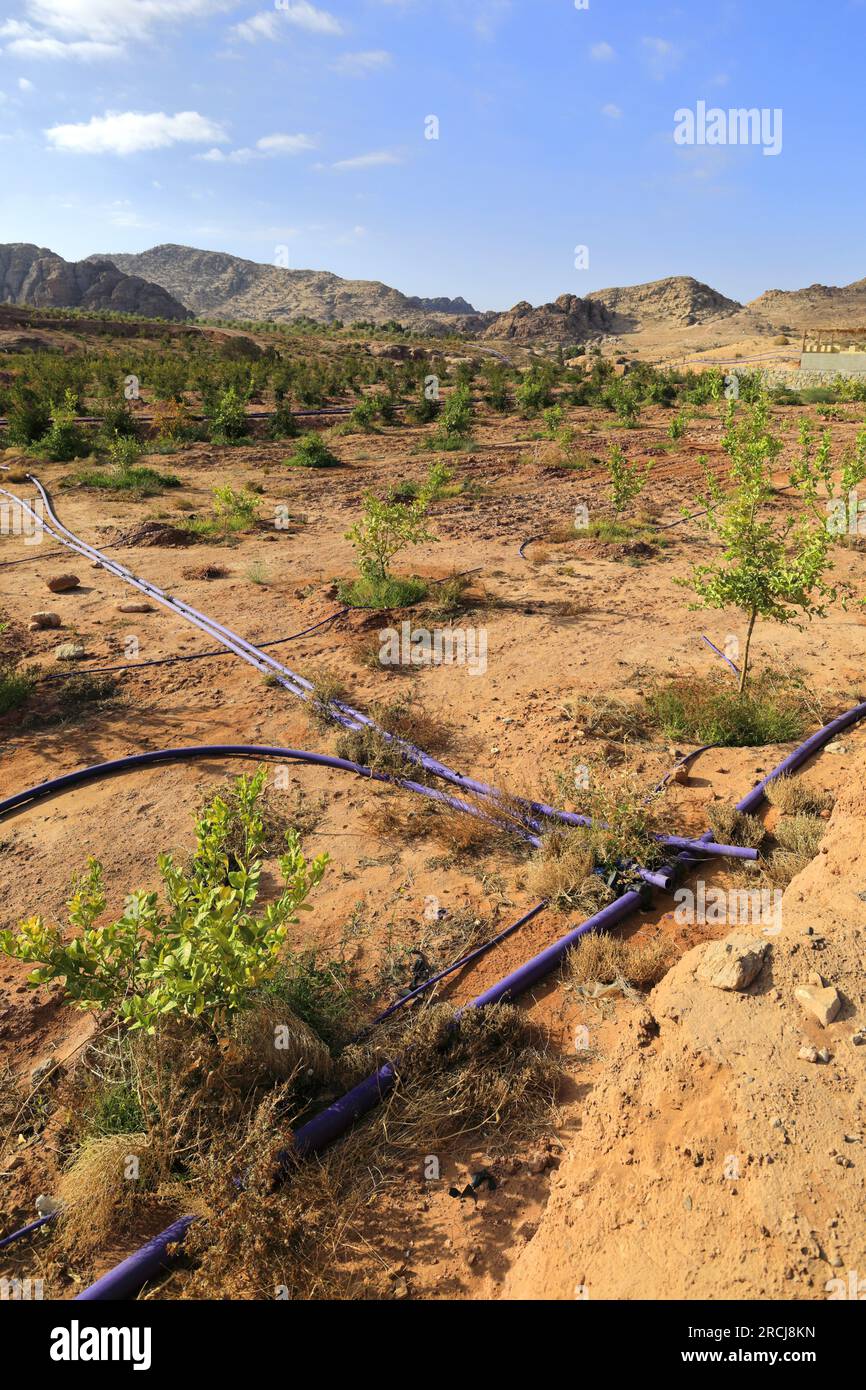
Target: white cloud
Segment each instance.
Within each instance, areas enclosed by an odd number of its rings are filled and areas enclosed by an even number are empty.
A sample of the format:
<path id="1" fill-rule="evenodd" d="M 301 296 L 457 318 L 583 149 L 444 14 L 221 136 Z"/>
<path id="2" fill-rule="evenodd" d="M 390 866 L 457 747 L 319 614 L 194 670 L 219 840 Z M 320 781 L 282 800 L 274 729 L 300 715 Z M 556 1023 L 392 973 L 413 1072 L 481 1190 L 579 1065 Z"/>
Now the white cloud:
<path id="1" fill-rule="evenodd" d="M 23 0 L 27 20 L 10 19 L 0 26 L 0 37 L 8 40 L 6 50 L 15 56 L 38 59 L 69 59 L 83 61 L 99 61 L 123 56 L 127 51 L 127 42 L 146 41 L 159 25 L 202 17 L 230 9 L 238 0 Z"/>
<path id="2" fill-rule="evenodd" d="M 590 51 L 591 56 L 594 61 L 601 62 L 605 62 L 612 61 L 616 55 L 614 48 L 608 42 L 600 42 L 593 45 Z"/>
<path id="3" fill-rule="evenodd" d="M 148 150 L 165 148 L 178 143 L 218 143 L 227 139 L 221 125 L 191 110 L 170 116 L 163 113 L 110 112 L 84 123 L 57 125 L 46 130 L 47 139 L 56 150 L 73 153 L 126 155 Z"/>
<path id="4" fill-rule="evenodd" d="M 315 148 L 316 142 L 313 138 L 305 134 L 289 134 L 278 133 L 262 137 L 256 142 L 256 148 L 266 153 L 279 154 L 295 154 Z"/>
<path id="5" fill-rule="evenodd" d="M 147 37 L 158 24 L 201 17 L 231 8 L 232 0 L 25 0 L 26 11 L 32 20 L 45 28 L 62 34 L 109 42 L 121 39 Z"/>
<path id="6" fill-rule="evenodd" d="M 252 160 L 282 155 L 294 155 L 316 148 L 316 142 L 314 138 L 304 134 L 294 135 L 278 133 L 259 138 L 254 148 L 243 147 L 227 152 L 215 147 L 196 157 L 206 162 L 244 164 Z"/>
<path id="7" fill-rule="evenodd" d="M 34 90 L 34 84 L 28 79 L 24 77 L 18 78 L 18 87 L 21 92 L 28 92 Z"/>
<path id="8" fill-rule="evenodd" d="M 350 76 L 365 76 L 390 66 L 392 61 L 391 54 L 384 50 L 370 50 L 372 51 L 351 52 L 343 54 L 331 65 L 333 71 Z"/>
<path id="9" fill-rule="evenodd" d="M 600 109 L 603 115 L 611 119 L 621 119 L 623 115 L 622 109 L 614 103 L 607 103 Z"/>
<path id="10" fill-rule="evenodd" d="M 662 80 L 679 66 L 682 56 L 681 51 L 669 40 L 657 37 L 644 37 L 641 41 L 641 47 L 651 75 L 655 80 Z"/>
<path id="11" fill-rule="evenodd" d="M 342 23 L 330 12 L 317 8 L 307 0 L 284 0 L 271 10 L 258 12 L 249 19 L 233 27 L 231 33 L 249 42 L 257 42 L 260 38 L 275 39 L 279 37 L 284 22 L 308 32 L 329 35 L 340 35 L 345 31 Z"/>
<path id="12" fill-rule="evenodd" d="M 349 171 L 389 165 L 396 165 L 402 163 L 401 157 L 388 151 L 378 151 L 335 162 L 331 167 L 336 170 L 343 171 Z"/>
<path id="13" fill-rule="evenodd" d="M 34 36 L 17 38 L 6 45 L 6 51 L 16 57 L 40 61 L 47 60 L 69 59 L 83 62 L 102 61 L 123 56 L 125 51 L 122 45 L 87 41 L 66 42 L 53 37 L 37 34 L 34 30 Z"/>

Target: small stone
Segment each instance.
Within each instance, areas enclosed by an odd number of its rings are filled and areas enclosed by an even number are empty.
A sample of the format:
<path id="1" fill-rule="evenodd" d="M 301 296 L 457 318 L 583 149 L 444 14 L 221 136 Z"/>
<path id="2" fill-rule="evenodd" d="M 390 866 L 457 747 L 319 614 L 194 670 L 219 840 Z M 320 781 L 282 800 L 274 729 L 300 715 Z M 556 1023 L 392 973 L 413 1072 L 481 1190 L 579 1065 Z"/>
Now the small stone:
<path id="1" fill-rule="evenodd" d="M 58 661 L 78 661 L 85 657 L 86 653 L 84 646 L 73 643 L 66 643 L 57 648 L 54 653 L 55 657 Z"/>
<path id="2" fill-rule="evenodd" d="M 828 1064 L 831 1060 L 831 1053 L 826 1047 L 818 1050 L 818 1060 L 824 1064 Z"/>
<path id="3" fill-rule="evenodd" d="M 731 991 L 743 991 L 753 982 L 762 968 L 769 945 L 767 941 L 744 932 L 735 932 L 723 940 L 711 943 L 706 949 L 697 972 L 698 978 L 716 988 Z"/>
<path id="4" fill-rule="evenodd" d="M 155 611 L 154 606 L 146 601 L 128 601 L 117 604 L 117 611 L 124 613 L 146 613 Z"/>
<path id="5" fill-rule="evenodd" d="M 799 1059 L 812 1063 L 817 1063 L 819 1060 L 819 1054 L 817 1049 L 811 1045 L 804 1045 L 798 1052 Z"/>
<path id="6" fill-rule="evenodd" d="M 395 1299 L 406 1299 L 409 1295 L 409 1290 L 408 1285 L 405 1279 L 400 1279 L 394 1286 L 393 1295 Z"/>
<path id="7" fill-rule="evenodd" d="M 35 1205 L 37 1213 L 40 1217 L 52 1214 L 60 1210 L 61 1204 L 57 1199 L 45 1194 L 40 1194 L 36 1199 Z"/>
<path id="8" fill-rule="evenodd" d="M 56 613 L 46 610 L 41 610 L 31 614 L 30 619 L 30 630 L 40 630 L 59 629 L 62 625 L 60 616 Z"/>
<path id="9" fill-rule="evenodd" d="M 820 988 L 815 985 L 797 987 L 794 995 L 804 1008 L 815 1017 L 822 1027 L 827 1027 L 836 1017 L 841 1007 L 841 1000 L 836 989 L 831 986 Z"/>
<path id="10" fill-rule="evenodd" d="M 54 593 L 61 593 L 71 591 L 80 587 L 80 579 L 75 575 L 70 573 L 66 573 L 54 577 L 46 582 L 50 591 Z"/>

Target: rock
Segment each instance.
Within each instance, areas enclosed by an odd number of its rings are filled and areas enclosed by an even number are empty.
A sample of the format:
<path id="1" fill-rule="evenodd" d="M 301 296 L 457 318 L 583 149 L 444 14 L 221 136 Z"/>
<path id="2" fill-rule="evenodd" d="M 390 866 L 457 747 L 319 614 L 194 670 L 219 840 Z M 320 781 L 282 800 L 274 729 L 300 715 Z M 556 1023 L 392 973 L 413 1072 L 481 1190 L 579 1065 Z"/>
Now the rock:
<path id="1" fill-rule="evenodd" d="M 117 611 L 124 613 L 146 613 L 155 611 L 154 605 L 146 601 L 128 601 L 117 604 Z"/>
<path id="2" fill-rule="evenodd" d="M 827 1027 L 836 1017 L 841 1007 L 841 1000 L 836 989 L 831 986 L 820 988 L 815 985 L 799 986 L 795 992 L 795 996 L 806 1011 L 812 1014 L 823 1027 Z"/>
<path id="3" fill-rule="evenodd" d="M 123 272 L 108 258 L 96 256 L 83 261 L 70 262 L 48 249 L 25 243 L 9 243 L 0 246 L 0 291 L 7 302 L 36 307 L 74 307 L 94 311 L 107 310 L 181 321 L 191 318 L 190 312 L 165 289 L 136 275 Z"/>
<path id="4" fill-rule="evenodd" d="M 30 631 L 40 630 L 58 629 L 63 625 L 59 615 L 51 611 L 41 610 L 30 615 Z"/>
<path id="5" fill-rule="evenodd" d="M 61 1204 L 57 1199 L 45 1194 L 40 1194 L 36 1199 L 35 1205 L 37 1213 L 40 1217 L 52 1214 L 60 1210 Z"/>
<path id="6" fill-rule="evenodd" d="M 80 579 L 76 575 L 69 573 L 65 573 L 54 577 L 47 581 L 47 586 L 52 593 L 62 593 L 71 591 L 77 589 L 80 585 Z"/>
<path id="7" fill-rule="evenodd" d="M 711 943 L 707 948 L 697 972 L 698 978 L 716 988 L 731 991 L 743 991 L 750 985 L 761 971 L 769 944 L 766 940 L 741 931 L 733 933 L 723 940 Z"/>
<path id="8" fill-rule="evenodd" d="M 57 661 L 77 661 L 83 659 L 86 654 L 85 648 L 79 644 L 73 643 L 66 643 L 57 648 L 54 654 Z"/>
<path id="9" fill-rule="evenodd" d="M 812 1063 L 817 1063 L 819 1060 L 819 1054 L 817 1049 L 811 1045 L 804 1045 L 798 1052 L 799 1059 Z"/>

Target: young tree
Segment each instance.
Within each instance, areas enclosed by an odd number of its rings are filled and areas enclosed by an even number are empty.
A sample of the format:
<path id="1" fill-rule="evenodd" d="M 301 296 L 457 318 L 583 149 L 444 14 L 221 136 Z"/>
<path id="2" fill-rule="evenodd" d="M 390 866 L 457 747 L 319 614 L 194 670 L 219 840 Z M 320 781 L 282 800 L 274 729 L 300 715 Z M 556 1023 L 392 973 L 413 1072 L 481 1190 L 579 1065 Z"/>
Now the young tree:
<path id="1" fill-rule="evenodd" d="M 248 1003 L 253 990 L 276 973 L 292 925 L 326 870 L 327 853 L 307 862 L 296 831 L 286 833 L 286 853 L 281 857 L 282 891 L 264 907 L 258 903 L 264 829 L 260 806 L 266 773 L 263 768 L 252 777 L 239 778 L 232 804 L 218 796 L 202 814 L 196 824 L 197 848 L 188 867 L 178 866 L 169 854 L 157 856 L 163 894 L 141 890 L 129 894 L 121 918 L 99 925 L 107 903 L 101 865 L 91 858 L 84 874 L 75 882 L 68 906 L 68 920 L 76 935 L 35 915 L 15 930 L 0 931 L 0 952 L 36 966 L 29 979 L 31 987 L 62 979 L 66 995 L 84 1010 L 108 1010 L 132 1030 L 155 1031 L 161 1018 L 170 1014 L 199 1018 L 214 1027 L 224 1025 L 228 1016 Z"/>
<path id="2" fill-rule="evenodd" d="M 646 483 L 652 465 L 648 463 L 643 467 L 639 464 L 630 462 L 621 446 L 613 445 L 610 449 L 609 457 L 610 481 L 610 495 L 612 507 L 616 518 L 640 495 Z"/>
<path id="3" fill-rule="evenodd" d="M 725 491 L 707 469 L 707 493 L 700 500 L 709 510 L 700 524 L 721 542 L 724 555 L 714 563 L 695 565 L 689 581 L 699 599 L 695 607 L 740 609 L 746 621 L 746 637 L 742 653 L 739 692 L 746 691 L 752 638 L 758 618 L 799 626 L 816 616 L 823 616 L 837 592 L 824 581 L 832 562 L 829 554 L 831 538 L 825 519 L 811 506 L 821 477 L 829 478 L 829 457 L 823 446 L 819 461 L 805 447 L 791 477 L 808 504 L 799 520 L 789 513 L 779 520 L 772 513 L 774 467 L 784 445 L 772 432 L 768 402 L 764 397 L 739 416 L 733 403 L 729 409 L 722 446 L 729 458 L 731 486 Z"/>
<path id="4" fill-rule="evenodd" d="M 384 587 L 391 578 L 390 565 L 400 552 L 410 546 L 436 540 L 427 527 L 427 501 L 422 496 L 407 506 L 399 502 L 387 502 L 368 494 L 364 498 L 362 519 L 350 528 L 346 536 L 354 545 L 358 553 L 360 574 L 375 588 Z"/>

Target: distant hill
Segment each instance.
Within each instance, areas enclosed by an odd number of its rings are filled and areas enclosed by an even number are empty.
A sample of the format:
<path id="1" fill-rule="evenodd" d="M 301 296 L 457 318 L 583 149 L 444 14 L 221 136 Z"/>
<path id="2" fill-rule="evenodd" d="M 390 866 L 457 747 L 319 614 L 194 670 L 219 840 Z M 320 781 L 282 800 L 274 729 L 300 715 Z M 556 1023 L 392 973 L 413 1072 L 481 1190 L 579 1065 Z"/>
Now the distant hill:
<path id="1" fill-rule="evenodd" d="M 833 327 L 863 328 L 866 324 L 866 278 L 843 287 L 827 286 L 818 284 L 796 291 L 768 290 L 747 306 L 780 326 L 803 331 L 808 328 Z"/>
<path id="2" fill-rule="evenodd" d="M 91 258 L 86 261 L 69 262 L 48 249 L 25 243 L 0 244 L 0 302 L 43 308 L 54 307 L 120 312 L 179 321 L 191 317 L 184 305 L 161 287 L 137 276 L 126 273 L 107 260 Z"/>
<path id="3" fill-rule="evenodd" d="M 606 289 L 589 293 L 587 299 L 604 305 L 619 321 L 619 332 L 646 326 L 648 321 L 660 321 L 672 326 L 688 327 L 726 317 L 740 311 L 743 306 L 736 301 L 727 298 L 711 287 L 689 276 L 677 276 L 628 287 Z"/>
<path id="4" fill-rule="evenodd" d="M 479 315 L 465 299 L 409 297 L 378 281 L 347 280 L 327 271 L 295 270 L 250 261 L 225 253 L 206 251 L 168 243 L 138 254 L 111 254 L 106 257 L 122 271 L 142 276 L 158 284 L 202 317 L 257 321 L 261 320 L 288 321 L 305 317 L 319 323 L 367 321 L 378 324 L 393 320 L 423 331 L 472 331 L 493 316 Z"/>
<path id="5" fill-rule="evenodd" d="M 613 329 L 613 317 L 604 305 L 566 293 L 553 302 L 535 308 L 524 300 L 510 310 L 494 317 L 481 335 L 486 338 L 509 341 L 523 344 L 542 343 L 581 345 L 586 339 L 601 336 Z"/>

